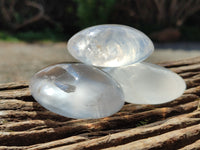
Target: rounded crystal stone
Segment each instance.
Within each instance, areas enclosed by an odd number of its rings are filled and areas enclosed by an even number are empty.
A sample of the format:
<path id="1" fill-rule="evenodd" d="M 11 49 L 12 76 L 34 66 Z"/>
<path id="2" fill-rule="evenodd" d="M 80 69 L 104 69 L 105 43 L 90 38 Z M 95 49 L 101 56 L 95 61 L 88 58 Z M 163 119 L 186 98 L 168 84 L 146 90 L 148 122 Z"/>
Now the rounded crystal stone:
<path id="1" fill-rule="evenodd" d="M 186 87 L 186 85 L 184 81 L 180 76 L 173 72 L 163 67 L 156 65 L 148 63 L 142 62 L 143 63 L 139 63 L 132 65 L 119 67 L 117 68 L 103 68 L 103 70 L 111 75 L 121 86 L 124 92 L 125 100 L 127 102 L 133 103 L 136 104 L 159 104 L 168 102 L 182 95 Z"/>
<path id="2" fill-rule="evenodd" d="M 68 42 L 68 49 L 72 56 L 82 62 L 86 64 L 103 67 L 115 67 L 127 65 L 143 61 L 145 59 L 153 52 L 154 48 L 152 41 L 143 33 L 136 29 L 127 26 L 121 25 L 97 25 L 99 26 L 94 26 L 83 30 L 74 35 Z"/>
<path id="3" fill-rule="evenodd" d="M 123 93 L 119 84 L 108 75 L 104 72 L 94 67 L 88 66 L 83 64 L 75 63 L 73 64 L 59 64 L 48 67 L 42 70 L 35 74 L 31 80 L 30 89 L 33 96 L 42 106 L 51 111 L 66 117 L 75 118 L 100 118 L 112 115 L 113 114 L 120 110 L 124 103 L 124 98 Z"/>

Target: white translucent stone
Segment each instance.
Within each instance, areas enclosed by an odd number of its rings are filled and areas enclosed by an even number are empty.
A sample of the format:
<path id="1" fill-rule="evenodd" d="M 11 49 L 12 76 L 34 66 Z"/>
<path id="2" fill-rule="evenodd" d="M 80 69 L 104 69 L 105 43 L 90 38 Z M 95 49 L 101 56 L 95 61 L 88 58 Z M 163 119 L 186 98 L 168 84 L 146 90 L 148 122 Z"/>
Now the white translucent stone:
<path id="1" fill-rule="evenodd" d="M 97 25 L 99 26 L 94 26 L 83 30 L 74 35 L 68 42 L 68 49 L 72 56 L 82 62 L 86 64 L 97 66 L 106 67 L 116 67 L 125 65 L 129 65 L 135 63 L 143 61 L 145 59 L 153 52 L 154 48 L 152 41 L 143 33 L 133 28 L 127 26 L 121 25 Z"/>
<path id="2" fill-rule="evenodd" d="M 112 115 L 113 114 L 120 110 L 124 103 L 123 93 L 119 84 L 108 75 L 104 72 L 94 67 L 89 66 L 82 64 L 77 64 L 59 64 L 48 67 L 38 72 L 34 76 L 31 80 L 30 88 L 33 96 L 42 106 L 51 111 L 60 115 L 72 118 L 100 118 Z"/>
<path id="3" fill-rule="evenodd" d="M 125 101 L 136 104 L 159 104 L 168 102 L 175 99 L 182 95 L 186 87 L 186 85 L 184 81 L 180 76 L 173 72 L 167 69 L 160 66 L 148 63 L 143 62 L 128 66 L 124 66 L 116 68 L 103 68 L 103 70 L 111 75 L 121 86 L 124 92 L 125 100 Z"/>

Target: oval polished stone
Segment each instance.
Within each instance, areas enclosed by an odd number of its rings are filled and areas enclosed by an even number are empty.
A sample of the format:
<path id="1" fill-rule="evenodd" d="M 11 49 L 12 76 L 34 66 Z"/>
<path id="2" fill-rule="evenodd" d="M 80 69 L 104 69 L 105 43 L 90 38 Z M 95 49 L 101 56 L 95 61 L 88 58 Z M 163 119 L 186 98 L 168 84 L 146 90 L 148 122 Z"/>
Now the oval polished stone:
<path id="1" fill-rule="evenodd" d="M 121 25 L 97 25 L 99 26 L 94 26 L 83 30 L 74 35 L 68 42 L 68 49 L 72 56 L 82 62 L 86 64 L 103 67 L 115 67 L 127 65 L 143 61 L 145 59 L 153 52 L 154 48 L 152 41 L 143 33 L 136 29 L 127 26 Z"/>
<path id="2" fill-rule="evenodd" d="M 119 84 L 108 75 L 102 71 L 97 68 L 77 63 L 72 64 L 59 64 L 48 67 L 42 70 L 35 74 L 31 80 L 30 89 L 33 96 L 42 106 L 51 111 L 66 117 L 75 118 L 100 118 L 109 116 L 119 111 L 124 104 L 124 98 L 123 93 Z"/>
<path id="3" fill-rule="evenodd" d="M 111 75 L 121 86 L 124 92 L 125 100 L 127 102 L 133 103 L 136 104 L 158 104 L 165 103 L 171 101 L 180 96 L 181 96 L 186 88 L 186 85 L 184 81 L 180 76 L 173 72 L 163 67 L 156 65 L 148 63 L 142 62 L 143 63 L 138 63 L 133 65 L 120 67 L 116 68 L 103 68 L 103 70 Z"/>

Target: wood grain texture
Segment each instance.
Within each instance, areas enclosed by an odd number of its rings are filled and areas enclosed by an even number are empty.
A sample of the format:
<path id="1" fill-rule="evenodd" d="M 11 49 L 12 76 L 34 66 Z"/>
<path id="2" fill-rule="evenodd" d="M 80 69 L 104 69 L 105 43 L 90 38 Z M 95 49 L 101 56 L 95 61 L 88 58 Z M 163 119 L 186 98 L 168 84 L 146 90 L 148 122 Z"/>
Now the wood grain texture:
<path id="1" fill-rule="evenodd" d="M 200 113 L 197 109 L 200 99 L 200 57 L 179 61 L 160 63 L 159 65 L 165 66 L 183 77 L 187 85 L 187 89 L 182 96 L 171 102 L 159 105 L 141 105 L 127 104 L 117 113 L 109 117 L 98 119 L 73 119 L 60 116 L 45 109 L 33 99 L 28 88 L 28 82 L 24 82 L 0 84 L 0 149 L 29 149 L 33 150 L 54 149 L 81 150 L 90 149 L 94 150 L 103 149 L 137 149 L 141 150 L 154 149 L 176 149 L 185 150 L 200 149 Z"/>

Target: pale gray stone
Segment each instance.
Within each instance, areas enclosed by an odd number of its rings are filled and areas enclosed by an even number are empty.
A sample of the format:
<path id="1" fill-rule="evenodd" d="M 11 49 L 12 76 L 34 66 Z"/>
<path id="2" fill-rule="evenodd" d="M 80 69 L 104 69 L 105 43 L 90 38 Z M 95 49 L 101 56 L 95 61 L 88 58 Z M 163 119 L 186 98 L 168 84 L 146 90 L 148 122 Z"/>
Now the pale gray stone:
<path id="1" fill-rule="evenodd" d="M 141 63 L 134 64 L 132 65 L 113 68 L 102 68 L 105 72 L 109 73 L 121 86 L 123 90 L 125 98 L 125 101 L 128 102 L 136 104 L 159 104 L 168 102 L 173 100 L 181 96 L 186 88 L 186 85 L 183 79 L 177 74 L 163 67 L 153 64 L 143 62 Z"/>
<path id="2" fill-rule="evenodd" d="M 121 25 L 116 25 L 100 25 L 87 28 L 79 32 L 72 37 L 68 42 L 68 49 L 71 55 L 80 61 L 86 64 L 97 66 L 106 67 L 115 67 L 127 65 L 143 61 L 145 59 L 154 51 L 154 47 L 152 42 L 145 34 L 138 30 L 127 26 Z"/>
<path id="3" fill-rule="evenodd" d="M 66 117 L 75 118 L 100 118 L 109 116 L 119 111 L 124 104 L 124 98 L 123 93 L 119 84 L 108 75 L 104 72 L 94 67 L 83 64 L 77 63 L 71 64 L 59 64 L 48 67 L 42 70 L 35 74 L 31 80 L 30 86 L 31 92 L 34 98 L 43 106 L 47 109 L 53 112 L 61 115 Z"/>

